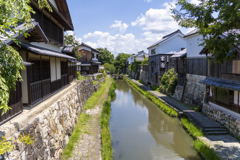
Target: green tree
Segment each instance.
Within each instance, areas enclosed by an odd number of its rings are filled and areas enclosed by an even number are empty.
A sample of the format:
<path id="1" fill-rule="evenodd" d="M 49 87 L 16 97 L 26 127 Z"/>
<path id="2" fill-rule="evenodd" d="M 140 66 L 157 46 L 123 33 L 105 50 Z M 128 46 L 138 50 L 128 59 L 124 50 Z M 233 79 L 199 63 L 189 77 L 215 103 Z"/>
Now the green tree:
<path id="1" fill-rule="evenodd" d="M 141 66 L 146 65 L 147 65 L 149 64 L 149 60 L 146 56 L 142 62 L 141 61 Z"/>
<path id="2" fill-rule="evenodd" d="M 105 63 L 104 66 L 105 70 L 110 71 L 108 72 L 114 73 L 116 69 L 115 68 L 113 64 Z"/>
<path id="3" fill-rule="evenodd" d="M 9 95 L 11 90 L 15 90 L 17 80 L 18 81 L 22 81 L 22 77 L 19 71 L 25 69 L 22 62 L 22 59 L 18 52 L 11 46 L 3 43 L 2 38 L 0 41 L 0 84 L 1 87 L 0 92 L 0 109 L 2 109 L 2 114 L 6 113 L 8 109 L 12 109 L 8 106 L 9 99 Z M 17 44 L 19 44 L 18 40 L 13 38 L 9 33 L 10 32 L 20 35 L 22 34 L 26 37 L 30 36 L 24 31 L 27 29 L 17 30 L 16 28 L 20 22 L 25 22 L 25 28 L 33 27 L 31 15 L 34 12 L 30 6 L 31 0 L 4 0 L 0 2 L 0 22 L 1 20 L 0 27 L 0 35 L 8 38 Z M 47 7 L 51 12 L 52 10 L 47 0 L 37 0 L 40 9 Z"/>
<path id="4" fill-rule="evenodd" d="M 127 62 L 127 60 L 131 55 L 123 53 L 119 53 L 115 59 L 114 64 L 115 68 L 118 70 L 122 70 L 125 66 Z"/>
<path id="5" fill-rule="evenodd" d="M 228 60 L 233 59 L 235 54 L 230 54 L 233 56 L 228 56 L 230 52 L 232 53 L 236 51 L 231 51 L 231 47 L 238 47 L 240 44 L 240 35 L 236 33 L 236 29 L 240 28 L 240 13 L 239 11 L 240 5 L 239 1 L 235 0 L 200 0 L 200 4 L 198 5 L 193 4 L 186 0 L 178 0 L 176 4 L 178 7 L 172 10 L 173 16 L 180 26 L 185 27 L 192 27 L 199 28 L 199 32 L 203 37 L 203 41 L 201 45 L 205 46 L 205 44 L 209 54 L 210 52 L 213 56 L 215 62 L 223 63 L 224 60 Z M 228 32 L 228 36 L 224 38 L 216 38 L 226 32 Z"/>
<path id="6" fill-rule="evenodd" d="M 110 51 L 109 52 L 107 48 L 98 48 L 96 49 L 102 53 L 98 54 L 98 60 L 103 64 L 107 63 L 112 64 L 114 64 L 114 56 Z"/>
<path id="7" fill-rule="evenodd" d="M 75 34 L 66 34 L 64 37 L 64 42 L 66 45 L 70 45 L 73 46 L 77 57 L 77 59 L 79 59 L 83 56 L 84 52 L 80 50 L 79 49 L 80 43 L 77 39 Z"/>

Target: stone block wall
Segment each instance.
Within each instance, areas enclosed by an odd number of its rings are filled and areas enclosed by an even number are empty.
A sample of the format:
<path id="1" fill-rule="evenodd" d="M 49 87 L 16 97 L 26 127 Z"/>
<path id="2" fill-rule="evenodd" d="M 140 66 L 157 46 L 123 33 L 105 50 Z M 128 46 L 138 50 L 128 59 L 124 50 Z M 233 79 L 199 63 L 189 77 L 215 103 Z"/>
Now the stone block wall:
<path id="1" fill-rule="evenodd" d="M 80 82 L 75 82 L 61 92 L 58 93 L 46 101 L 49 101 L 45 103 L 45 101 L 37 106 L 30 112 L 25 115 L 14 118 L 11 123 L 4 127 L 0 125 L 1 134 L 6 136 L 7 139 L 13 138 L 13 140 L 18 138 L 20 134 L 29 134 L 33 137 L 34 143 L 31 145 L 19 144 L 15 144 L 14 149 L 9 154 L 9 158 L 12 160 L 32 160 L 36 159 L 41 160 L 60 160 L 61 158 L 62 152 L 68 142 L 70 136 L 73 131 L 78 119 L 78 115 L 81 113 L 83 106 L 88 98 L 93 94 L 94 90 L 92 79 L 87 79 Z"/>
<path id="2" fill-rule="evenodd" d="M 175 91 L 173 97 L 174 98 L 179 101 L 181 101 L 183 90 L 183 86 L 176 86 Z"/>
<path id="3" fill-rule="evenodd" d="M 141 69 L 140 74 L 140 78 L 138 79 L 144 80 L 142 81 L 146 84 L 148 84 L 149 79 L 148 75 L 149 76 L 148 72 L 144 71 Z"/>
<path id="4" fill-rule="evenodd" d="M 191 106 L 200 106 L 202 104 L 204 96 L 204 94 L 206 90 L 206 85 L 199 82 L 206 78 L 206 76 L 202 76 L 190 74 L 187 74 L 186 77 L 186 85 L 184 93 L 183 102 Z"/>
<path id="5" fill-rule="evenodd" d="M 204 103 L 203 105 L 202 112 L 209 117 L 223 125 L 234 135 L 240 138 L 240 116 L 239 114 L 232 111 L 225 111 L 228 109 L 217 109 L 221 107 L 217 107 L 212 104 L 206 104 Z"/>
<path id="6" fill-rule="evenodd" d="M 187 74 L 186 77 L 186 84 L 184 92 L 182 86 L 177 86 L 175 90 L 174 96 L 172 96 L 178 100 L 181 100 L 182 94 L 184 94 L 183 98 L 183 102 L 187 104 L 187 105 L 194 106 L 198 106 L 202 105 L 203 100 L 206 89 L 206 85 L 199 82 L 206 78 L 206 76 L 202 76 L 190 74 Z"/>

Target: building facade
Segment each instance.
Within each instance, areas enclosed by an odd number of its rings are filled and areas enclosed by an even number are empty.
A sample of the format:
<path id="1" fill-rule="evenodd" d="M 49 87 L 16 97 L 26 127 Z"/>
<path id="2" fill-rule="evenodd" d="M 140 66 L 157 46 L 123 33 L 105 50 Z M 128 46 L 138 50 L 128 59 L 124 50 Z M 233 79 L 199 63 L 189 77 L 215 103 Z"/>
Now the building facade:
<path id="1" fill-rule="evenodd" d="M 22 82 L 17 82 L 16 91 L 12 92 L 10 97 L 9 106 L 13 109 L 1 116 L 0 122 L 3 123 L 23 111 L 23 105 L 28 106 L 34 106 L 41 102 L 53 94 L 73 81 L 76 76 L 76 57 L 74 55 L 69 55 L 62 52 L 62 48 L 64 45 L 64 31 L 69 30 L 73 30 L 73 27 L 66 0 L 61 1 L 57 0 L 52 0 L 48 2 L 54 11 L 50 12 L 46 9 L 40 9 L 36 1 L 31 1 L 31 6 L 36 14 L 32 14 L 33 22 L 33 27 L 25 30 L 27 32 L 32 36 L 26 38 L 22 35 L 17 34 L 12 36 L 20 40 L 20 46 L 16 45 L 10 40 L 5 40 L 2 42 L 11 45 L 18 51 L 24 62 L 23 63 L 26 69 L 21 71 L 21 75 L 23 80 Z M 16 30 L 21 30 L 26 28 L 24 23 L 17 26 Z"/>
<path id="2" fill-rule="evenodd" d="M 149 84 L 152 85 L 160 85 L 161 79 L 164 73 L 168 71 L 169 69 L 174 68 L 174 59 L 171 59 L 170 57 L 180 51 L 186 48 L 186 42 L 184 38 L 184 34 L 179 30 L 176 31 L 171 33 L 165 36 L 159 41 L 148 47 L 149 63 Z"/>

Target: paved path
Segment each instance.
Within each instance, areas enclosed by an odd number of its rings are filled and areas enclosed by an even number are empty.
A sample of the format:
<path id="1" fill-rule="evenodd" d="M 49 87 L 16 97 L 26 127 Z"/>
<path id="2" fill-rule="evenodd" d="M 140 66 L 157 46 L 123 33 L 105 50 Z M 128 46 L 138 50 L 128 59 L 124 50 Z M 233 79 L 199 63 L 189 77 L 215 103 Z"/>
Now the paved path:
<path id="1" fill-rule="evenodd" d="M 80 134 L 80 139 L 75 144 L 75 148 L 73 152 L 72 157 L 68 160 L 101 160 L 101 137 L 100 133 L 99 116 L 101 112 L 102 108 L 102 106 L 98 106 L 93 109 L 89 110 L 86 111 L 87 114 L 91 115 L 91 117 L 89 121 L 87 123 L 87 129 L 85 134 L 84 132 L 81 136 Z"/>
<path id="2" fill-rule="evenodd" d="M 165 95 L 159 92 L 155 91 L 153 91 L 146 86 L 135 80 L 130 78 L 133 82 L 143 89 L 144 89 L 150 92 L 156 97 L 173 107 L 182 112 L 187 116 L 193 120 L 198 126 L 203 127 L 202 129 L 207 130 L 213 132 L 214 132 L 214 128 L 221 132 L 221 127 L 223 132 L 224 130 L 225 132 L 225 127 L 224 127 L 218 123 L 206 116 L 200 113 L 190 109 L 172 98 Z M 215 153 L 223 160 L 240 160 L 240 141 L 234 137 L 228 134 L 223 134 L 225 135 L 206 135 L 202 137 L 198 138 L 206 144 L 210 146 L 210 148 L 214 149 Z"/>

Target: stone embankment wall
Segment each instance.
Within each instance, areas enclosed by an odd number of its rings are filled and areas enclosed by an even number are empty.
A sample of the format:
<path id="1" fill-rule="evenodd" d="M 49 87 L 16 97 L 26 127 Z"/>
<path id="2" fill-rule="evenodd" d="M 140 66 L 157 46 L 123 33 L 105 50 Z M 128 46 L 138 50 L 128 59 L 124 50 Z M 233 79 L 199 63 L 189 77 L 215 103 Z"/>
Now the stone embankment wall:
<path id="1" fill-rule="evenodd" d="M 206 104 L 204 103 L 203 105 L 202 112 L 206 115 L 223 125 L 232 133 L 236 136 L 240 138 L 240 123 L 239 114 L 232 111 L 226 111 L 227 109 L 222 108 L 219 106 L 214 106 L 214 104 Z"/>
<path id="2" fill-rule="evenodd" d="M 149 72 L 143 71 L 141 68 L 140 75 L 141 76 L 139 76 L 141 80 L 144 80 L 142 81 L 146 84 L 148 84 L 149 80 Z"/>
<path id="3" fill-rule="evenodd" d="M 199 106 L 202 104 L 204 96 L 204 94 L 206 90 L 206 85 L 199 82 L 206 78 L 206 76 L 202 76 L 190 74 L 187 74 L 186 77 L 185 91 L 183 86 L 177 86 L 173 97 L 178 100 L 181 100 L 182 96 L 183 93 L 183 102 L 191 106 Z"/>
<path id="4" fill-rule="evenodd" d="M 32 109 L 34 111 L 31 111 L 22 117 L 17 117 L 9 124 L 0 127 L 1 133 L 6 136 L 7 139 L 12 138 L 17 139 L 21 133 L 24 134 L 30 134 L 35 142 L 31 145 L 19 144 L 15 144 L 14 149 L 9 154 L 9 158 L 12 160 L 23 160 L 27 159 L 31 160 L 35 159 L 42 160 L 57 160 L 61 159 L 62 152 L 68 142 L 70 136 L 73 131 L 78 119 L 78 115 L 80 114 L 87 99 L 93 94 L 94 90 L 92 79 L 87 79 L 80 82 L 75 82 L 46 101 L 49 101 L 45 103 L 45 101 Z"/>

